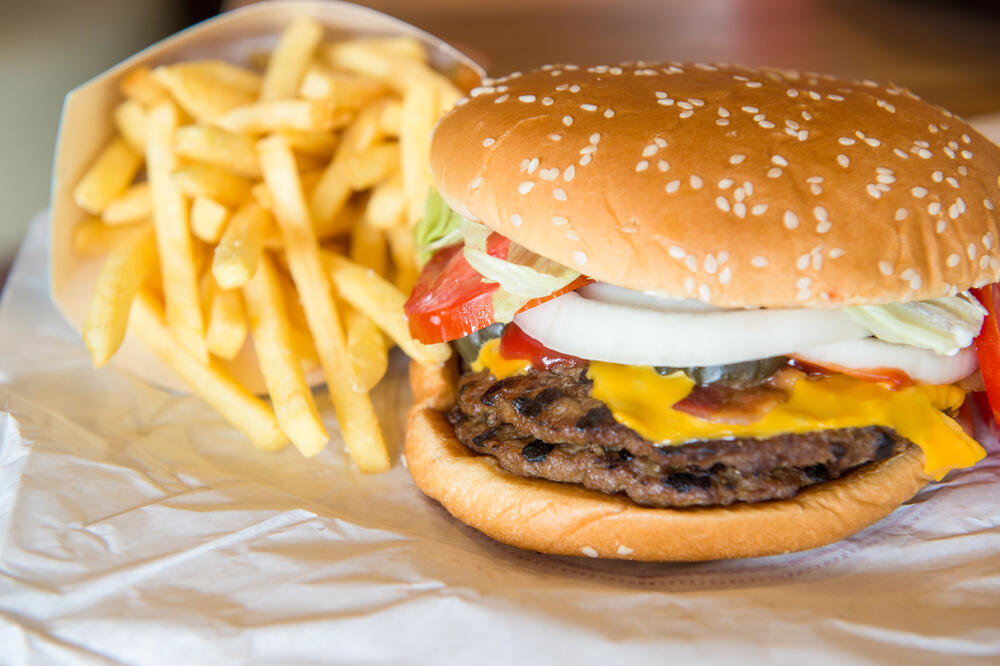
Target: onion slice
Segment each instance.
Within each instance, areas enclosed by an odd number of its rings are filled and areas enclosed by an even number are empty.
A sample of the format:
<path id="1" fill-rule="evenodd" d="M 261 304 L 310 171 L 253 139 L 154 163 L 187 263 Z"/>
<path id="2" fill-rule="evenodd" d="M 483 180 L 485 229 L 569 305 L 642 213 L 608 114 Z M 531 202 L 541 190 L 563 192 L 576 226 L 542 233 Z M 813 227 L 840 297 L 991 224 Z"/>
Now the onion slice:
<path id="1" fill-rule="evenodd" d="M 874 338 L 865 338 L 803 349 L 790 355 L 801 360 L 823 366 L 836 366 L 860 370 L 870 370 L 888 368 L 902 371 L 913 381 L 924 384 L 951 384 L 970 375 L 978 368 L 976 353 L 972 347 L 963 348 L 953 355 L 942 355 L 927 349 L 881 341 Z"/>
<path id="2" fill-rule="evenodd" d="M 527 334 L 553 350 L 582 358 L 630 365 L 699 366 L 728 364 L 787 354 L 791 351 L 866 337 L 871 334 L 842 310 L 772 309 L 695 312 L 668 312 L 618 303 L 605 303 L 571 292 L 517 315 L 514 320 Z"/>

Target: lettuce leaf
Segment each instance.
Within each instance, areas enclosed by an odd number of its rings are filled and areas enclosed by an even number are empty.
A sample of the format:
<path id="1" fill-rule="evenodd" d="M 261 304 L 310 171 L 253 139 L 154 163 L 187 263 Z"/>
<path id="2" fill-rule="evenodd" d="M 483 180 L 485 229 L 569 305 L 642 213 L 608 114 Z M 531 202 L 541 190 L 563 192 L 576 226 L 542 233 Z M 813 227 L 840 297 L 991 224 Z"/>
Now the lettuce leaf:
<path id="1" fill-rule="evenodd" d="M 423 218 L 414 229 L 415 242 L 421 267 L 441 248 L 461 242 L 463 238 L 460 227 L 462 220 L 466 219 L 451 209 L 436 190 L 432 188 L 428 194 L 425 207 L 425 214 Z"/>

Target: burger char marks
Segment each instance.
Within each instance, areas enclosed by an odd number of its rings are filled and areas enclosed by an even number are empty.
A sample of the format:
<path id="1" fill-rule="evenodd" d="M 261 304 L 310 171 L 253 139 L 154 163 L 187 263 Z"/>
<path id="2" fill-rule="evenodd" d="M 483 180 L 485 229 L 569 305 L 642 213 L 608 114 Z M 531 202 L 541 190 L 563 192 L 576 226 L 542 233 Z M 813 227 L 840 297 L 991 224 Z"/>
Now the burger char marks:
<path id="1" fill-rule="evenodd" d="M 546 371 L 535 371 L 498 381 L 485 371 L 465 374 L 460 382 L 458 402 L 448 415 L 458 438 L 476 453 L 493 456 L 504 469 L 517 475 L 577 484 L 608 494 L 623 493 L 639 505 L 662 507 L 721 505 L 792 497 L 804 487 L 836 478 L 861 464 L 894 456 L 910 445 L 908 441 L 881 427 L 855 428 L 803 434 L 788 434 L 766 439 L 737 439 L 693 442 L 675 446 L 657 446 L 615 421 L 608 407 L 591 396 L 592 385 L 584 369 L 559 367 Z M 771 400 L 774 387 L 762 386 Z"/>

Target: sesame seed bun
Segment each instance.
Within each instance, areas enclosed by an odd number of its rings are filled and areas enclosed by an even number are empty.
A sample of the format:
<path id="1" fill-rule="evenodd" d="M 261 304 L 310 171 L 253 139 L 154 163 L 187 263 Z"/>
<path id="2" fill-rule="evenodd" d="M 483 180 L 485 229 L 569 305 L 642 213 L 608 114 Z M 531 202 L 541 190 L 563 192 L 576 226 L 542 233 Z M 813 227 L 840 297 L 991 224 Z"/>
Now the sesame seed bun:
<path id="1" fill-rule="evenodd" d="M 721 306 L 822 307 L 893 302 L 940 297 L 1000 279 L 1000 235 L 996 208 L 1000 203 L 1000 150 L 962 120 L 894 85 L 727 65 L 644 64 L 609 67 L 550 66 L 490 82 L 438 122 L 431 149 L 432 173 L 441 195 L 454 208 L 532 250 L 594 278 L 633 289 L 658 290 L 675 297 L 695 297 Z"/>
<path id="2" fill-rule="evenodd" d="M 519 477 L 503 470 L 492 457 L 474 454 L 457 439 L 441 411 L 454 403 L 457 374 L 454 363 L 433 368 L 410 364 L 410 379 L 415 401 L 408 414 L 405 447 L 408 471 L 418 487 L 461 521 L 499 541 L 525 549 L 554 554 L 651 561 L 692 561 L 772 555 L 814 548 L 838 541 L 876 522 L 909 499 L 929 481 L 923 470 L 923 453 L 916 446 L 895 457 L 866 466 L 843 477 L 807 488 L 792 499 L 721 507 L 678 509 L 642 508 L 619 496 L 608 496 L 573 485 Z"/>

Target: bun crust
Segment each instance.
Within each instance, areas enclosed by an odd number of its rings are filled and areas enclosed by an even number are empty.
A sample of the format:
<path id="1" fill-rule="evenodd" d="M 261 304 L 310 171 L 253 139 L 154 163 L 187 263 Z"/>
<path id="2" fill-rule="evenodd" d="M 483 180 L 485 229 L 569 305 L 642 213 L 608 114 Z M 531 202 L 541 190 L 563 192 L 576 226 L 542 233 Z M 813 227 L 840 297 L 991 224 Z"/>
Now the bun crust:
<path id="1" fill-rule="evenodd" d="M 619 497 L 609 496 L 567 484 L 517 477 L 500 468 L 491 456 L 477 456 L 460 443 L 441 412 L 454 401 L 457 373 L 453 363 L 432 369 L 410 362 L 410 379 L 415 401 L 408 414 L 405 447 L 408 470 L 418 487 L 461 521 L 499 541 L 525 549 L 555 554 L 650 561 L 693 561 L 773 555 L 818 547 L 843 539 L 886 516 L 930 481 L 923 471 L 923 453 L 915 446 L 900 455 L 868 466 L 839 479 L 814 486 L 789 500 L 711 508 L 677 510 L 644 508 Z"/>
<path id="2" fill-rule="evenodd" d="M 724 65 L 643 63 L 613 67 L 550 66 L 491 82 L 438 122 L 431 147 L 432 172 L 438 189 L 452 207 L 534 251 L 600 280 L 634 289 L 660 290 L 673 297 L 694 297 L 722 306 L 822 307 L 893 302 L 940 297 L 1000 279 L 1000 237 L 996 207 L 1000 205 L 1000 150 L 960 119 L 899 87 L 774 70 Z"/>

